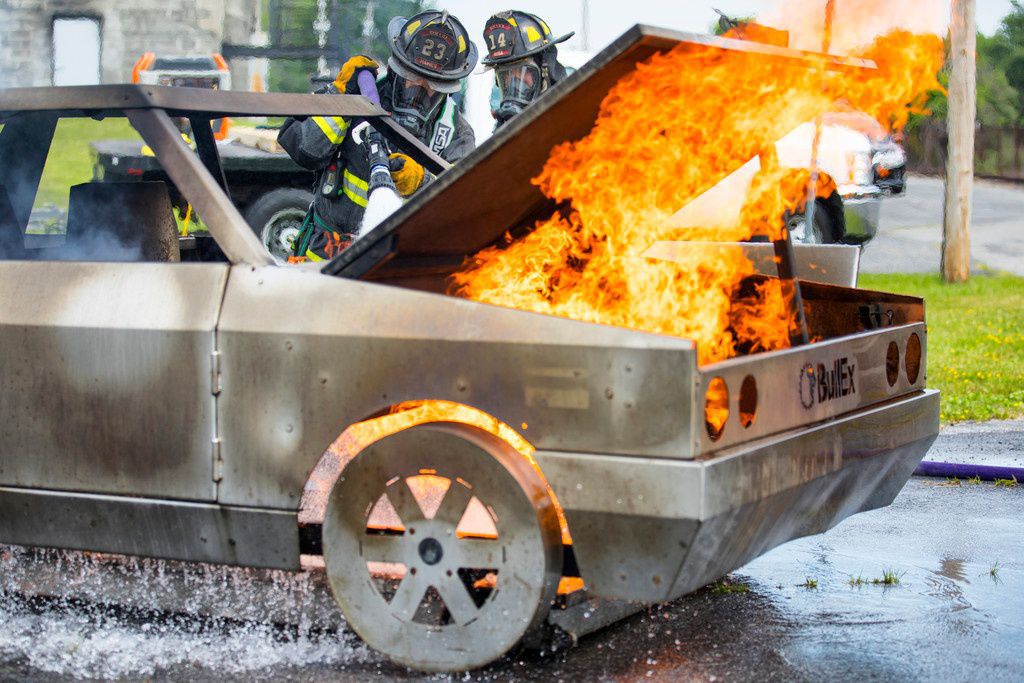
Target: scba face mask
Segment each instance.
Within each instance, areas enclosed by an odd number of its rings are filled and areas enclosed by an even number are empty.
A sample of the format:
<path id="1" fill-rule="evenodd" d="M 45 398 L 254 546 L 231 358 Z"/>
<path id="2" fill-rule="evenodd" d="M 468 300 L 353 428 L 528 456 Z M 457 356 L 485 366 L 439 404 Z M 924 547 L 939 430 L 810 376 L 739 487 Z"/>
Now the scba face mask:
<path id="1" fill-rule="evenodd" d="M 543 89 L 543 77 L 540 67 L 531 60 L 526 60 L 496 67 L 495 75 L 500 97 L 500 102 L 497 112 L 499 121 L 504 122 L 520 113 L 535 99 L 540 95 Z"/>
<path id="2" fill-rule="evenodd" d="M 408 79 L 398 75 L 394 80 L 392 104 L 392 112 L 396 120 L 411 133 L 416 136 L 422 138 L 442 105 L 446 96 L 443 92 L 438 91 L 425 79 Z"/>

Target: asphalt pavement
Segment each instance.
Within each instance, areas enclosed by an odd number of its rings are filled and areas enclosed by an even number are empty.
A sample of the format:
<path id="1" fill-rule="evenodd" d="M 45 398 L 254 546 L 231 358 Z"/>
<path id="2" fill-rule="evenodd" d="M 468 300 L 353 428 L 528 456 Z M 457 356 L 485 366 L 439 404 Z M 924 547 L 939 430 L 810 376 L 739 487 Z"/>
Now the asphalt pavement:
<path id="1" fill-rule="evenodd" d="M 910 176 L 905 196 L 883 199 L 879 235 L 863 249 L 861 272 L 876 273 L 917 272 L 938 272 L 941 252 L 944 190 L 943 179 L 923 176 Z M 983 180 L 975 182 L 971 235 L 972 266 L 1002 270 L 1024 276 L 1024 184 Z"/>
<path id="2" fill-rule="evenodd" d="M 556 653 L 521 653 L 458 680 L 758 681 L 865 680 L 1019 681 L 1024 674 L 1024 488 L 913 477 L 890 507 L 856 515 L 824 534 L 794 541 L 770 552 L 732 574 L 730 591 L 709 588 L 627 619 Z M 434 680 L 391 665 L 359 642 L 347 629 L 332 631 L 240 621 L 204 619 L 186 614 L 139 613 L 83 602 L 50 602 L 0 594 L 0 680 L 89 678 L 205 680 L 300 679 L 305 681 Z M 945 430 L 927 459 L 952 460 L 965 456 L 1019 464 L 1024 447 L 1022 421 L 963 425 Z M 217 586 L 196 586 L 196 591 L 217 590 Z"/>

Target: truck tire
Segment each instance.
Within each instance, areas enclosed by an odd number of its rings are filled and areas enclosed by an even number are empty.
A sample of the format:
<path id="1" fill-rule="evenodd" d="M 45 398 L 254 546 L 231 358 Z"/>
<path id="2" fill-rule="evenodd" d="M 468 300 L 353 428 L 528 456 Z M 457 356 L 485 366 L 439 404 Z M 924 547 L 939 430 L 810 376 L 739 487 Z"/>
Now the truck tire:
<path id="1" fill-rule="evenodd" d="M 243 215 L 272 256 L 281 261 L 286 261 L 292 254 L 292 245 L 300 230 L 313 197 L 309 191 L 296 188 L 280 188 L 265 193 L 248 206 Z"/>
<path id="2" fill-rule="evenodd" d="M 807 226 L 804 213 L 787 214 L 786 226 L 790 233 L 791 239 L 794 244 L 831 244 L 835 242 L 834 231 L 831 218 L 819 201 L 814 213 L 813 226 Z"/>

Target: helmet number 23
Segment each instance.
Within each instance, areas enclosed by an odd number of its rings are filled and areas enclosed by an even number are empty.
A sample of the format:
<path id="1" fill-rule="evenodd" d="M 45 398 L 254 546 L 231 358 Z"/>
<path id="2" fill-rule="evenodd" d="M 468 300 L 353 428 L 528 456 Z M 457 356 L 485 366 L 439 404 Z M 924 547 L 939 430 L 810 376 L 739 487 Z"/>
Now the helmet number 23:
<path id="1" fill-rule="evenodd" d="M 421 54 L 426 57 L 430 57 L 435 60 L 439 60 L 443 59 L 446 51 L 446 45 L 440 41 L 435 42 L 433 39 L 426 39 L 421 50 Z"/>

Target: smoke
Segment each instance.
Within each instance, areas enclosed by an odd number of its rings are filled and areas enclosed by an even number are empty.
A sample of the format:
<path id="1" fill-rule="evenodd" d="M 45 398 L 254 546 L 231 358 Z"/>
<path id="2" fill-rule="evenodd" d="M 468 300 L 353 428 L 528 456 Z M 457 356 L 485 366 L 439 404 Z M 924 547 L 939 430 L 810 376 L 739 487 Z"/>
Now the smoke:
<path id="1" fill-rule="evenodd" d="M 65 241 L 58 246 L 48 247 L 38 251 L 39 257 L 44 260 L 108 262 L 136 262 L 145 261 L 141 236 L 124 236 L 98 225 L 92 230 L 78 235 L 66 234 Z"/>
<path id="2" fill-rule="evenodd" d="M 66 261 L 149 262 L 180 261 L 177 229 L 173 216 L 166 186 L 161 182 L 94 183 L 79 184 L 71 188 L 64 244 L 36 251 L 38 259 Z M 33 238 L 28 237 L 26 246 L 31 247 Z"/>
<path id="3" fill-rule="evenodd" d="M 945 35 L 948 27 L 950 6 L 948 0 L 835 0 L 829 52 L 835 54 L 848 54 L 869 45 L 878 37 L 896 30 L 901 30 L 916 34 Z M 777 0 L 774 6 L 758 16 L 757 21 L 765 25 L 788 31 L 790 35 L 789 47 L 798 49 L 821 52 L 824 43 L 827 0 Z"/>

